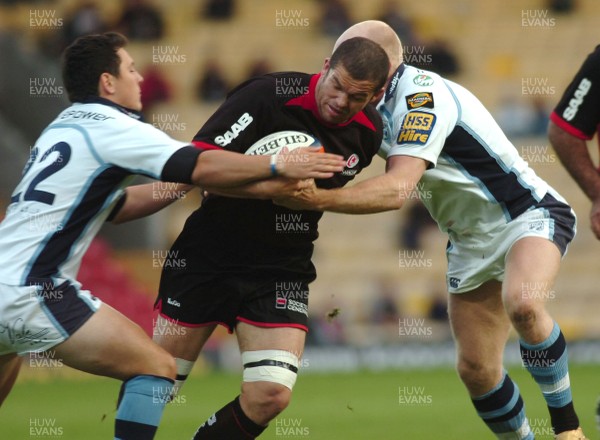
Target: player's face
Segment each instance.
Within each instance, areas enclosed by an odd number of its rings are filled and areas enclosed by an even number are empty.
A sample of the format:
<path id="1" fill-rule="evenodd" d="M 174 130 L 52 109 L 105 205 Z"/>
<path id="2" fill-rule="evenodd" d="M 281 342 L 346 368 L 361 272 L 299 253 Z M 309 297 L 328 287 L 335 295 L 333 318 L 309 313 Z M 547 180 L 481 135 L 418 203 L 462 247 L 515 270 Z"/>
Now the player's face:
<path id="1" fill-rule="evenodd" d="M 340 124 L 346 122 L 363 109 L 373 99 L 375 86 L 372 82 L 363 80 L 359 81 L 352 78 L 343 66 L 339 64 L 334 68 L 330 68 L 327 60 L 316 88 L 316 98 L 318 110 L 321 117 L 325 122 L 332 124 Z"/>
<path id="2" fill-rule="evenodd" d="M 119 72 L 119 77 L 113 77 L 114 81 L 114 94 L 110 97 L 116 103 L 127 108 L 138 111 L 142 109 L 140 84 L 144 79 L 136 70 L 133 60 L 124 48 L 120 48 L 117 52 L 121 60 Z"/>

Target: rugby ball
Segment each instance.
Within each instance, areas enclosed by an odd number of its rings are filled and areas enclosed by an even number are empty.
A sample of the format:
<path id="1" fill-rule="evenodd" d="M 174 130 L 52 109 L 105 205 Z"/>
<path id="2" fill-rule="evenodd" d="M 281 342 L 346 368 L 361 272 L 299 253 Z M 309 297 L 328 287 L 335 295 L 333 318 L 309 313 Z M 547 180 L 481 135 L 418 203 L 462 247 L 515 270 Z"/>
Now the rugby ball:
<path id="1" fill-rule="evenodd" d="M 306 133 L 298 131 L 287 130 L 272 133 L 262 138 L 249 147 L 245 154 L 248 155 L 273 155 L 279 153 L 283 147 L 287 147 L 290 151 L 297 148 L 304 147 L 321 147 L 321 142 L 315 137 Z"/>

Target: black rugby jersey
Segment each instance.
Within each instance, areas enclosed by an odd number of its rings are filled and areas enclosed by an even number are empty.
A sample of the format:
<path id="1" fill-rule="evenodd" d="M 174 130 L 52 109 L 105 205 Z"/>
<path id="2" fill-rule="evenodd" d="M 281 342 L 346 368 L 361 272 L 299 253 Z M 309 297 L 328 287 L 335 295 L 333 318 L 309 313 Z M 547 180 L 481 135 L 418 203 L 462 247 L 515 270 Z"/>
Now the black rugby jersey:
<path id="1" fill-rule="evenodd" d="M 317 186 L 323 188 L 334 188 L 343 186 L 370 163 L 380 146 L 382 138 L 382 123 L 374 107 L 370 105 L 344 124 L 336 125 L 326 124 L 319 119 L 315 95 L 316 84 L 320 76 L 294 72 L 281 72 L 250 79 L 233 90 L 221 106 L 204 125 L 194 138 L 194 144 L 204 148 L 217 147 L 242 153 L 258 140 L 271 133 L 284 130 L 295 130 L 310 133 L 319 139 L 327 152 L 341 154 L 347 161 L 344 171 L 328 179 L 316 180 Z M 318 237 L 318 222 L 323 212 L 290 210 L 274 204 L 269 200 L 244 199 L 210 196 L 188 219 L 182 232 L 172 248 L 179 256 L 186 259 L 186 271 L 213 276 L 228 272 L 247 273 L 251 275 L 286 273 L 311 281 L 316 275 L 311 260 L 314 240 Z"/>
<path id="2" fill-rule="evenodd" d="M 600 44 L 587 58 L 566 90 L 550 117 L 554 123 L 570 134 L 581 139 L 592 139 L 599 128 L 600 120 Z"/>

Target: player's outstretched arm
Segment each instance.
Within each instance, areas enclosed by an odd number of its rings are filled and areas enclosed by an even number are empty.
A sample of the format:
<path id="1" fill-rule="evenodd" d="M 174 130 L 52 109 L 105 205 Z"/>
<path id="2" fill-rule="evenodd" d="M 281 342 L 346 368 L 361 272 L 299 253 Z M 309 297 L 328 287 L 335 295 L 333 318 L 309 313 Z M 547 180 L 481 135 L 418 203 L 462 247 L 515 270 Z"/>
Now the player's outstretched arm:
<path id="1" fill-rule="evenodd" d="M 190 179 L 196 185 L 218 194 L 239 197 L 268 199 L 277 196 L 295 194 L 309 185 L 299 179 L 328 178 L 336 172 L 342 171 L 345 163 L 342 156 L 324 153 L 319 149 L 313 147 L 297 149 L 280 153 L 272 164 L 270 156 L 248 156 L 238 153 L 219 150 L 202 152 L 198 157 Z M 182 184 L 166 190 L 161 189 L 160 197 L 156 197 L 154 183 L 127 187 L 124 202 L 117 208 L 110 221 L 116 224 L 138 219 L 155 213 L 174 202 L 193 187 L 193 185 Z M 270 179 L 274 176 L 281 176 L 281 179 Z M 187 179 L 181 176 L 182 181 Z"/>
<path id="2" fill-rule="evenodd" d="M 239 186 L 258 180 L 279 176 L 295 179 L 322 178 L 329 178 L 336 172 L 343 171 L 344 163 L 342 156 L 322 152 L 315 148 L 300 148 L 289 152 L 281 153 L 275 157 L 275 163 L 271 162 L 273 156 L 248 156 L 238 153 L 219 150 L 204 151 L 199 157 L 192 175 L 192 183 L 205 188 L 227 188 Z"/>
<path id="3" fill-rule="evenodd" d="M 241 198 L 266 199 L 270 199 L 290 197 L 299 195 L 301 191 L 308 189 L 315 184 L 313 179 L 292 179 L 284 177 L 276 177 L 253 182 L 240 186 L 228 188 L 204 188 L 207 193 L 230 197 Z"/>
<path id="4" fill-rule="evenodd" d="M 597 239 L 600 239 L 600 174 L 594 165 L 585 140 L 574 136 L 564 130 L 551 121 L 548 130 L 548 137 L 560 160 L 570 174 L 587 196 L 592 202 L 592 207 L 590 215 L 591 223 L 591 227 Z"/>
<path id="5" fill-rule="evenodd" d="M 155 213 L 176 201 L 194 188 L 194 185 L 184 184 L 171 184 L 166 190 L 162 185 L 158 191 L 155 183 L 130 186 L 125 190 L 124 201 L 110 221 L 115 224 L 118 224 L 138 219 Z"/>
<path id="6" fill-rule="evenodd" d="M 318 189 L 313 185 L 292 197 L 275 199 L 275 203 L 294 209 L 303 209 L 353 214 L 367 214 L 400 209 L 404 202 L 417 187 L 417 184 L 427 167 L 427 162 L 422 159 L 408 156 L 393 156 L 387 159 L 387 169 L 385 174 L 365 180 L 353 186 L 329 190 Z"/>

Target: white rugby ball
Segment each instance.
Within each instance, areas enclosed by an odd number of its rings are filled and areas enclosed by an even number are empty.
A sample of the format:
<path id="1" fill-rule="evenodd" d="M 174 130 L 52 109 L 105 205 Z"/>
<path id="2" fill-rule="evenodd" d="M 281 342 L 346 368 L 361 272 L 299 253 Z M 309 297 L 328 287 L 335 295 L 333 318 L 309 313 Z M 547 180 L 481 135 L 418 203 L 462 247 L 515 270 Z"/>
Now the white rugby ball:
<path id="1" fill-rule="evenodd" d="M 245 153 L 247 155 L 272 155 L 280 152 L 283 147 L 287 147 L 290 151 L 297 148 L 304 147 L 321 147 L 321 142 L 315 137 L 306 133 L 298 131 L 286 130 L 272 133 L 255 142 Z"/>

